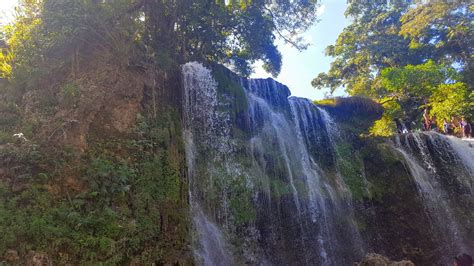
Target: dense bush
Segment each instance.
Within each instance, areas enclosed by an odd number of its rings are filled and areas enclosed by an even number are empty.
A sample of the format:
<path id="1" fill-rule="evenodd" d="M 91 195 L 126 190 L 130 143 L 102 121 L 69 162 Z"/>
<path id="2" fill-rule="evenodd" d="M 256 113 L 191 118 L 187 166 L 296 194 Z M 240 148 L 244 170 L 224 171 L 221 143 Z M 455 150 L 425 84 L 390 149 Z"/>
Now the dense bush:
<path id="1" fill-rule="evenodd" d="M 173 132 L 171 118 L 165 116 L 156 121 L 144 119 L 138 123 L 136 136 L 130 139 L 109 140 L 97 139 L 93 148 L 79 158 L 72 150 L 70 156 L 62 151 L 56 155 L 46 147 L 40 147 L 29 142 L 21 144 L 9 144 L 8 148 L 0 150 L 0 168 L 7 169 L 12 182 L 0 182 L 0 233 L 3 237 L 0 243 L 0 254 L 5 254 L 7 249 L 16 249 L 22 257 L 32 250 L 46 252 L 58 264 L 78 264 L 103 262 L 109 264 L 124 264 L 134 260 L 142 263 L 163 262 L 177 259 L 176 255 L 170 255 L 170 252 L 179 252 L 187 249 L 187 217 L 186 184 L 180 170 L 183 166 L 182 150 L 178 150 L 170 144 L 178 140 L 162 132 Z M 173 249 L 165 247 L 173 245 Z"/>

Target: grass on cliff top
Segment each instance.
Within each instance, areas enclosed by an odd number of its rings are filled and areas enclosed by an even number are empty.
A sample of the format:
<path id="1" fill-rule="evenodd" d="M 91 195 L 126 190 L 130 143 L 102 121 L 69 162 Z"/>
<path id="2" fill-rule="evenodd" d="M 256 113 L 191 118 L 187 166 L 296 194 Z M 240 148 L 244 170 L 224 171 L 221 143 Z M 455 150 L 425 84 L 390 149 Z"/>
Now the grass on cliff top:
<path id="1" fill-rule="evenodd" d="M 340 97 L 330 98 L 319 100 L 314 101 L 313 103 L 320 106 L 324 107 L 328 107 L 330 109 L 338 109 L 344 111 L 348 114 L 359 115 L 364 115 L 368 114 L 371 116 L 381 116 L 383 112 L 382 106 L 374 101 L 368 98 L 359 96 L 353 96 L 351 97 Z"/>

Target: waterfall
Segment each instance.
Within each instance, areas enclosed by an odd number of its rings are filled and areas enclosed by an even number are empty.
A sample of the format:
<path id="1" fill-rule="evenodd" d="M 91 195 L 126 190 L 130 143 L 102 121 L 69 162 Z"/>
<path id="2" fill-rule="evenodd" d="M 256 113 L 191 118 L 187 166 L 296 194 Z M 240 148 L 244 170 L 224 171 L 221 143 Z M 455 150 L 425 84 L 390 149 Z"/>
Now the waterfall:
<path id="1" fill-rule="evenodd" d="M 365 247 L 354 223 L 350 192 L 336 166 L 323 169 L 317 161 L 333 156 L 333 164 L 337 164 L 336 154 L 325 151 L 336 151 L 337 128 L 326 112 L 305 99 L 291 97 L 287 87 L 270 79 L 241 79 L 230 74 L 226 78 L 231 85 L 217 83 L 211 70 L 193 61 L 182 66 L 184 91 L 183 109 L 184 133 L 188 170 L 191 208 L 194 230 L 194 249 L 197 262 L 206 265 L 259 264 L 348 265 L 359 259 Z M 234 110 L 236 99 L 221 86 L 238 86 L 244 95 L 245 109 Z"/>
<path id="2" fill-rule="evenodd" d="M 333 151 L 333 155 L 335 158 L 336 172 L 336 176 L 335 180 L 341 192 L 344 199 L 343 204 L 347 207 L 343 208 L 339 207 L 338 210 L 344 210 L 344 212 L 348 218 L 350 235 L 354 241 L 352 245 L 360 248 L 357 250 L 361 255 L 365 249 L 364 242 L 360 234 L 356 227 L 354 216 L 354 211 L 352 205 L 352 196 L 349 189 L 343 179 L 343 177 L 340 171 L 339 161 L 343 162 L 344 160 L 338 152 L 335 146 L 342 141 L 342 136 L 338 127 L 327 111 L 323 109 L 318 107 L 323 122 L 325 126 L 326 132 L 331 146 Z M 364 175 L 362 175 L 366 192 L 369 194 L 368 189 L 368 183 Z"/>
<path id="3" fill-rule="evenodd" d="M 390 251 L 392 238 L 397 236 L 396 230 L 377 226 L 382 224 L 393 225 L 407 221 L 406 216 L 386 223 L 371 215 L 403 216 L 405 210 L 415 217 L 418 224 L 407 226 L 403 224 L 403 237 L 394 240 L 396 249 L 392 255 L 399 256 L 407 244 L 413 251 L 419 246 L 434 255 L 426 255 L 423 260 L 447 264 L 459 252 L 474 253 L 474 240 L 472 236 L 472 215 L 469 211 L 474 205 L 474 150 L 472 143 L 432 132 L 404 134 L 396 137 L 392 144 L 380 140 L 359 141 L 364 153 L 356 154 L 348 134 L 338 127 L 347 125 L 332 118 L 330 114 L 340 114 L 316 106 L 307 99 L 291 97 L 288 88 L 272 79 L 245 79 L 217 66 L 205 67 L 199 63 L 193 62 L 183 65 L 183 125 L 189 185 L 190 215 L 192 219 L 192 243 L 196 264 L 201 265 L 349 265 L 358 260 L 368 251 Z M 421 239 L 410 240 L 410 232 L 424 227 L 416 236 L 433 238 L 421 243 Z M 406 207 L 392 187 L 400 190 L 405 199 L 413 202 L 413 208 Z M 397 208 L 387 210 L 392 202 Z M 375 192 L 372 200 L 371 187 Z"/>
<path id="4" fill-rule="evenodd" d="M 217 82 L 211 77 L 211 72 L 200 64 L 196 63 L 188 63 L 182 67 L 184 87 L 185 87 L 184 102 L 184 137 L 186 149 L 186 157 L 188 169 L 188 177 L 190 181 L 190 189 L 189 196 L 194 229 L 198 235 L 193 239 L 196 262 L 199 264 L 210 265 L 229 265 L 232 261 L 231 252 L 223 234 L 216 224 L 210 220 L 203 211 L 202 204 L 206 204 L 200 199 L 205 190 L 200 184 L 200 180 L 197 180 L 197 148 L 194 139 L 196 138 L 204 142 L 198 143 L 201 145 L 206 145 L 214 148 L 220 151 L 226 151 L 226 142 L 212 142 L 213 139 L 200 137 L 203 136 L 212 136 L 219 135 L 219 129 L 216 123 L 219 119 L 217 112 Z M 210 178 L 206 183 L 211 187 L 214 183 Z M 203 131 L 194 130 L 198 128 Z"/>
<path id="5" fill-rule="evenodd" d="M 471 177 L 474 177 L 474 142 L 465 140 L 462 140 L 453 136 L 446 137 L 446 138 L 450 145 L 462 162 L 463 164 L 470 173 Z M 471 188 L 472 190 L 472 185 Z"/>
<path id="6" fill-rule="evenodd" d="M 474 179 L 472 164 L 474 159 L 474 148 L 464 141 L 444 136 L 434 132 L 414 133 L 403 135 L 395 140 L 395 148 L 402 156 L 422 198 L 426 213 L 429 218 L 434 235 L 437 239 L 439 248 L 443 258 L 443 263 L 449 263 L 453 257 L 460 252 L 472 253 L 474 250 L 470 249 L 466 237 L 467 233 L 463 227 L 461 215 L 454 207 L 457 203 L 453 201 L 460 192 L 472 195 L 472 183 Z M 461 192 L 467 189 L 471 191 Z"/>
<path id="7" fill-rule="evenodd" d="M 318 182 L 309 182 L 308 187 L 312 191 L 324 218 L 324 224 L 326 239 L 333 251 L 333 255 L 341 251 L 341 245 L 353 250 L 349 252 L 362 255 L 364 248 L 364 243 L 356 227 L 354 220 L 354 214 L 351 194 L 340 172 L 338 167 L 340 156 L 338 155 L 336 146 L 341 140 L 340 132 L 336 124 L 329 114 L 323 109 L 316 106 L 307 99 L 294 97 L 289 98 L 292 109 L 293 116 L 298 129 L 297 136 L 300 143 L 301 159 L 308 180 L 314 180 Z M 316 153 L 321 152 L 320 148 L 326 146 L 331 152 L 335 166 L 335 174 L 331 180 L 320 177 L 328 175 L 316 163 L 308 147 L 319 142 L 320 142 L 314 152 Z M 351 235 L 351 239 L 344 239 L 336 237 L 341 229 L 333 226 L 336 220 L 340 220 L 344 218 L 344 223 L 347 235 Z M 325 201 L 320 195 L 327 195 L 328 200 Z M 322 138 L 326 141 L 321 142 Z"/>

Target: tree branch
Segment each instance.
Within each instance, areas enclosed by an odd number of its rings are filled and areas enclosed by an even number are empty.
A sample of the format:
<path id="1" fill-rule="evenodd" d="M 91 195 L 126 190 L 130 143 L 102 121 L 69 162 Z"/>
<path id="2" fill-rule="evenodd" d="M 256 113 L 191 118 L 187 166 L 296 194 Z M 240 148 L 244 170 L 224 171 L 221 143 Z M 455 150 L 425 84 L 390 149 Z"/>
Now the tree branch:
<path id="1" fill-rule="evenodd" d="M 295 48 L 300 52 L 305 49 L 303 47 L 285 36 L 280 30 L 275 22 L 275 17 L 273 13 L 268 7 L 264 6 L 264 9 L 268 12 L 271 17 L 273 22 L 274 22 L 275 28 L 276 33 L 286 42 L 293 46 Z"/>

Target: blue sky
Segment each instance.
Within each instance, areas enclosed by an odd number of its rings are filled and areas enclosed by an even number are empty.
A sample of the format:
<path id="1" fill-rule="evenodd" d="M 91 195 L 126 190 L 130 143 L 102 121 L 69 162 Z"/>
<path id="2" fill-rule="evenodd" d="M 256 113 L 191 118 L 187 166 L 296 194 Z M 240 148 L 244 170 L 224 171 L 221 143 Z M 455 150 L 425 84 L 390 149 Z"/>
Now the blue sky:
<path id="1" fill-rule="evenodd" d="M 346 0 L 322 0 L 318 13 L 320 21 L 312 27 L 304 34 L 304 38 L 310 42 L 311 46 L 305 51 L 299 52 L 294 48 L 280 41 L 278 46 L 283 56 L 283 64 L 281 73 L 276 79 L 290 88 L 292 95 L 314 99 L 322 99 L 329 90 L 317 90 L 312 87 L 310 82 L 318 73 L 328 71 L 332 58 L 324 55 L 324 51 L 327 46 L 334 43 L 342 29 L 349 24 L 349 20 L 345 18 L 344 13 L 346 6 Z M 0 0 L 0 24 L 12 18 L 13 8 L 17 4 L 17 0 Z M 256 64 L 255 72 L 251 77 L 270 77 Z M 336 91 L 335 95 L 341 95 L 345 92 L 341 89 Z"/>
<path id="2" fill-rule="evenodd" d="M 311 45 L 306 51 L 299 52 L 294 48 L 281 42 L 278 46 L 283 56 L 283 64 L 281 74 L 275 79 L 291 88 L 292 95 L 312 99 L 322 99 L 329 90 L 317 90 L 310 85 L 311 81 L 319 72 L 326 72 L 329 68 L 332 58 L 324 55 L 325 48 L 330 44 L 334 44 L 339 34 L 342 32 L 343 28 L 349 24 L 349 20 L 345 18 L 344 13 L 347 5 L 345 0 L 322 0 L 320 9 L 318 10 L 320 22 L 316 24 L 304 34 L 305 39 L 309 40 Z M 271 76 L 257 66 L 256 71 L 251 77 L 259 77 L 263 78 Z M 343 89 L 338 89 L 334 95 L 344 95 Z"/>

